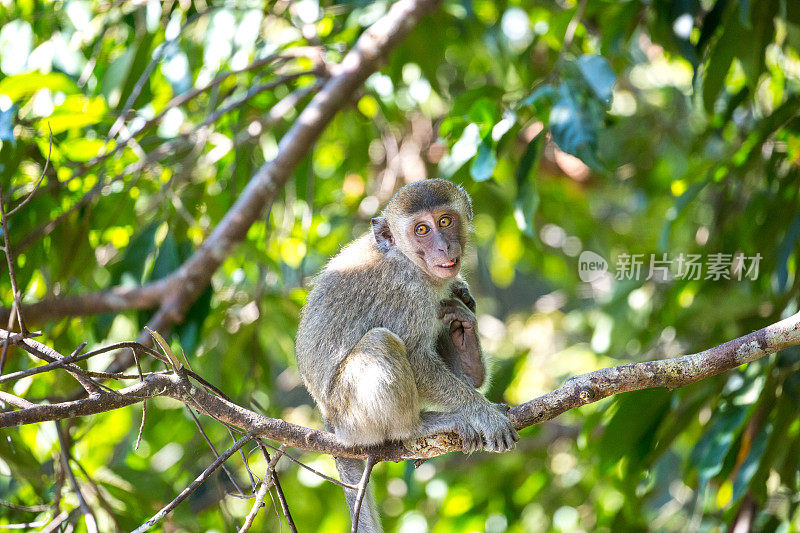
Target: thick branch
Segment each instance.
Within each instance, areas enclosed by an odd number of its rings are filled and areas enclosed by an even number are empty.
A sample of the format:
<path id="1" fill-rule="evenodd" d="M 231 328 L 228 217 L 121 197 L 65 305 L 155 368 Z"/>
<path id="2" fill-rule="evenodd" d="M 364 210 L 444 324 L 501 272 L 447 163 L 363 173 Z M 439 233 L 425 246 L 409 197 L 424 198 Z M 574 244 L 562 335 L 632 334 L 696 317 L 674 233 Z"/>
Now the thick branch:
<path id="1" fill-rule="evenodd" d="M 603 369 L 570 378 L 562 387 L 511 409 L 509 415 L 517 427 L 525 427 L 552 419 L 569 410 L 619 393 L 657 387 L 665 387 L 671 390 L 691 384 L 786 348 L 800 344 L 800 312 L 786 319 L 741 337 L 701 352 L 670 359 L 636 363 Z"/>
<path id="2" fill-rule="evenodd" d="M 74 317 L 113 312 L 132 310 L 150 309 L 158 306 L 161 302 L 170 285 L 170 278 L 163 278 L 157 281 L 138 287 L 116 287 L 106 291 L 75 296 L 50 299 L 22 306 L 22 311 L 26 316 L 30 315 L 32 322 L 40 322 L 67 317 Z M 3 307 L 0 311 L 0 324 L 6 321 L 10 310 Z"/>
<path id="3" fill-rule="evenodd" d="M 156 396 L 172 397 L 216 419 L 249 432 L 256 438 L 265 438 L 310 451 L 348 457 L 365 458 L 373 454 L 377 460 L 423 459 L 462 449 L 460 439 L 455 434 L 441 434 L 405 443 L 391 443 L 371 448 L 342 446 L 333 434 L 307 428 L 264 416 L 239 406 L 190 383 L 179 375 L 152 374 L 139 384 L 114 392 L 100 391 L 84 399 L 50 405 L 38 405 L 0 414 L 0 428 L 88 415 L 116 409 Z M 701 380 L 792 346 L 800 345 L 800 312 L 789 318 L 739 338 L 699 353 L 672 359 L 637 363 L 604 369 L 571 378 L 562 387 L 510 410 L 509 415 L 516 428 L 520 429 L 549 420 L 571 409 L 623 392 L 657 387 L 678 388 Z"/>

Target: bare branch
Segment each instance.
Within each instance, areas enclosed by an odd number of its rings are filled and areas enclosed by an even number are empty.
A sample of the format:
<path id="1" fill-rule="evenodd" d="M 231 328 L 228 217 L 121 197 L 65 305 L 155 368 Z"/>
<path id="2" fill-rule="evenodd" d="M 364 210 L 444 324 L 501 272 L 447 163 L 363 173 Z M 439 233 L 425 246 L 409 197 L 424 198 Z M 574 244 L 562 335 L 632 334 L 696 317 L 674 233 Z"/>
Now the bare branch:
<path id="1" fill-rule="evenodd" d="M 219 458 L 219 454 L 204 429 L 200 421 L 195 414 L 193 408 L 187 408 L 196 426 L 217 460 Z M 221 467 L 233 485 L 242 496 L 246 495 L 236 481 L 234 476 L 226 466 L 222 463 Z"/>
<path id="2" fill-rule="evenodd" d="M 66 511 L 63 511 L 58 515 L 44 528 L 39 533 L 51 533 L 58 530 L 61 525 L 70 517 L 71 513 L 67 513 Z"/>
<path id="3" fill-rule="evenodd" d="M 41 366 L 0 376 L 0 384 L 9 381 L 15 380 L 45 372 L 58 368 L 65 368 L 68 364 L 88 359 L 97 355 L 111 351 L 126 348 L 130 348 L 133 350 L 140 350 L 153 356 L 162 361 L 163 357 L 152 349 L 139 343 L 127 341 L 110 345 L 81 354 L 77 353 L 84 347 L 86 343 L 84 343 L 71 355 Z M 11 336 L 6 335 L 5 340 L 10 342 Z M 121 376 L 124 377 L 134 378 L 137 376 Z M 121 377 L 116 375 L 108 375 L 111 377 Z"/>
<path id="4" fill-rule="evenodd" d="M 259 446 L 265 456 L 268 460 L 268 464 L 264 476 L 258 489 L 254 503 L 243 524 L 238 533 L 244 533 L 249 530 L 256 516 L 262 505 L 267 493 L 272 485 L 275 467 L 278 461 L 284 454 L 285 444 L 276 450 L 274 456 L 270 459 L 264 444 L 259 441 Z"/>
<path id="5" fill-rule="evenodd" d="M 6 392 L 0 391 L 0 401 L 10 404 L 21 409 L 26 409 L 34 407 L 36 405 L 24 399 L 11 394 Z"/>
<path id="6" fill-rule="evenodd" d="M 360 513 L 363 501 L 372 470 L 376 462 L 374 455 L 368 455 L 365 464 L 364 472 L 362 473 L 362 477 L 359 483 L 358 490 L 355 502 L 351 529 L 352 533 L 357 533 Z"/>
<path id="7" fill-rule="evenodd" d="M 30 339 L 24 338 L 14 343 L 29 353 L 49 363 L 53 363 L 66 358 L 63 355 L 46 345 Z M 71 375 L 77 380 L 89 395 L 99 392 L 103 386 L 93 380 L 84 370 L 72 363 L 67 363 L 66 370 Z M 4 330 L 0 330 L 0 337 L 8 338 L 11 333 Z"/>
<path id="8" fill-rule="evenodd" d="M 85 520 L 88 533 L 97 533 L 97 523 L 93 513 L 86 501 L 69 463 L 71 455 L 70 450 L 71 444 L 58 420 L 55 424 L 58 437 L 61 448 L 61 452 L 60 456 L 63 467 L 67 475 L 73 490 L 79 502 L 79 508 Z"/>
<path id="9" fill-rule="evenodd" d="M 133 533 L 142 533 L 150 528 L 164 517 L 203 483 L 210 475 L 243 446 L 253 438 L 252 433 L 248 432 L 247 434 L 238 440 L 235 444 L 230 447 L 210 465 L 188 486 L 173 500 L 152 517 L 134 531 Z"/>
<path id="10" fill-rule="evenodd" d="M 264 479 L 260 484 L 252 507 L 245 519 L 243 526 L 239 529 L 239 533 L 244 533 L 249 531 L 258 512 L 262 506 L 265 498 L 272 484 L 269 471 L 265 474 Z"/>
<path id="11" fill-rule="evenodd" d="M 4 244 L 4 251 L 9 272 L 11 283 L 14 302 L 14 306 L 17 316 L 17 321 L 21 331 L 24 335 L 28 331 L 24 322 L 21 309 L 21 294 L 18 288 L 14 266 L 14 259 L 11 247 L 10 242 L 7 224 L 7 215 L 4 209 L 3 203 L 2 186 L 0 186 L 0 227 L 2 228 Z"/>
<path id="12" fill-rule="evenodd" d="M 612 395 L 630 391 L 659 387 L 665 387 L 671 390 L 691 384 L 786 348 L 800 344 L 800 312 L 786 319 L 736 339 L 698 353 L 670 359 L 637 363 L 604 369 L 571 378 L 560 388 L 511 409 L 509 415 L 516 427 L 520 428 L 544 422 L 576 407 L 595 402 Z"/>
<path id="13" fill-rule="evenodd" d="M 52 506 L 48 505 L 44 505 L 28 506 L 15 504 L 0 499 L 0 506 L 8 508 L 14 510 L 27 512 L 38 513 L 46 511 Z"/>
<path id="14" fill-rule="evenodd" d="M 137 287 L 116 287 L 106 291 L 78 296 L 44 300 L 36 303 L 24 305 L 22 309 L 25 313 L 32 317 L 35 322 L 39 322 L 66 317 L 74 317 L 111 312 L 134 310 L 150 309 L 158 306 L 162 300 L 163 296 L 170 288 L 170 278 L 163 278 L 151 283 Z M 8 309 L 0 309 L 0 323 L 7 317 Z"/>
<path id="15" fill-rule="evenodd" d="M 294 533 L 298 533 L 298 531 L 289 510 L 287 502 L 278 478 L 274 468 L 271 473 L 272 479 L 283 513 L 291 532 Z"/>
<path id="16" fill-rule="evenodd" d="M 178 374 L 151 374 L 141 383 L 112 392 L 100 391 L 88 398 L 60 403 L 27 407 L 20 410 L 0 413 L 0 428 L 88 415 L 116 409 L 159 395 L 174 398 L 223 423 L 252 432 L 253 438 L 265 438 L 314 452 L 364 459 L 374 454 L 376 461 L 418 459 L 425 459 L 463 449 L 459 437 L 454 434 L 439 434 L 404 443 L 389 443 L 372 447 L 344 447 L 332 433 L 306 428 L 256 413 L 192 384 Z M 508 414 L 517 429 L 547 421 L 573 408 L 595 402 L 617 393 L 656 387 L 679 388 L 800 343 L 800 312 L 786 319 L 739 338 L 702 352 L 673 359 L 637 363 L 604 369 L 571 378 L 562 387 L 510 410 Z"/>
<path id="17" fill-rule="evenodd" d="M 4 524 L 0 525 L 0 530 L 25 530 L 30 531 L 30 530 L 39 528 L 47 524 L 47 522 L 43 520 L 31 522 L 25 523 L 20 523 Z"/>
<path id="18" fill-rule="evenodd" d="M 283 455 L 291 461 L 312 473 L 325 480 L 341 487 L 357 491 L 358 487 L 355 485 L 348 484 L 326 475 L 323 473 L 311 467 L 289 454 L 284 452 Z M 277 453 L 283 450 L 286 446 L 284 443 L 280 448 L 272 446 L 260 439 L 258 441 L 260 445 L 268 447 Z"/>
<path id="19" fill-rule="evenodd" d="M 50 162 L 53 142 L 53 133 L 48 122 L 49 136 L 49 146 L 45 166 L 33 190 L 15 207 L 7 213 L 4 216 L 9 217 L 21 209 L 26 204 L 29 202 L 37 191 L 47 171 Z"/>

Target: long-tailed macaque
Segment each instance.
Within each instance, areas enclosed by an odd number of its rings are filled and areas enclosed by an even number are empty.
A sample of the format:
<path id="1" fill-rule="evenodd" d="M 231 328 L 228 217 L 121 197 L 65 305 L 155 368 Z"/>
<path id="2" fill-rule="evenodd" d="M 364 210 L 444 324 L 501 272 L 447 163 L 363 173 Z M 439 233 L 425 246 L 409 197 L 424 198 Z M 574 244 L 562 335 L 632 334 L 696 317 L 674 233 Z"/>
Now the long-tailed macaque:
<path id="1" fill-rule="evenodd" d="M 373 445 L 389 440 L 405 440 L 450 430 L 460 436 L 466 453 L 482 448 L 499 453 L 513 448 L 519 437 L 502 407 L 488 402 L 475 388 L 484 383 L 485 369 L 477 333 L 474 302 L 459 272 L 473 215 L 470 197 L 463 189 L 443 179 L 429 179 L 406 185 L 393 196 L 381 216 L 372 219 L 372 232 L 359 237 L 333 258 L 316 278 L 302 313 L 296 346 L 299 369 L 307 388 L 319 407 L 329 429 L 346 445 Z M 364 470 L 363 460 L 336 458 L 343 482 L 357 485 Z M 381 531 L 375 508 L 368 495 L 357 528 L 363 533 Z M 345 490 L 352 515 L 355 491 Z"/>

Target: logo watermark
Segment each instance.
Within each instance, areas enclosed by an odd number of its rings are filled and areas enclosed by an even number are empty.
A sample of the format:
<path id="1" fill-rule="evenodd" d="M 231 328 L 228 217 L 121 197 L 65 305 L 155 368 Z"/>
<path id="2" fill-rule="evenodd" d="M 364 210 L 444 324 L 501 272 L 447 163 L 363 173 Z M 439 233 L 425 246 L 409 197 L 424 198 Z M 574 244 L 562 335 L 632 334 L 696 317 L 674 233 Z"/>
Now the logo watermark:
<path id="1" fill-rule="evenodd" d="M 614 279 L 619 280 L 709 280 L 713 281 L 730 280 L 757 280 L 759 273 L 759 268 L 762 257 L 760 253 L 750 256 L 740 252 L 734 254 L 726 253 L 692 254 L 685 253 L 673 254 L 634 254 L 622 253 L 617 255 L 614 265 Z M 594 252 L 587 250 L 581 253 L 578 260 L 578 277 L 585 282 L 593 282 L 603 277 L 609 271 L 609 265 L 605 258 Z"/>
<path id="2" fill-rule="evenodd" d="M 608 270 L 608 263 L 603 257 L 596 253 L 585 249 L 580 255 L 578 261 L 578 270 L 579 278 L 584 282 L 592 282 L 601 278 Z"/>

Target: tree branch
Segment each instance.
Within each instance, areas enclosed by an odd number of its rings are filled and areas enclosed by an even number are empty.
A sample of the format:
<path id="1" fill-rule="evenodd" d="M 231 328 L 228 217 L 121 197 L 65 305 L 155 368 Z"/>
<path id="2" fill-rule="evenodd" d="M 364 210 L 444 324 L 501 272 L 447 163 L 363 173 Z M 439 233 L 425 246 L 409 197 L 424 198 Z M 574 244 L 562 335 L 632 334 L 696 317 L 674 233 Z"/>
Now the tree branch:
<path id="1" fill-rule="evenodd" d="M 345 447 L 330 433 L 303 427 L 256 413 L 194 385 L 179 374 L 150 374 L 144 381 L 117 391 L 100 390 L 87 398 L 54 404 L 38 405 L 0 414 L 0 428 L 89 415 L 124 407 L 155 396 L 166 396 L 176 399 L 221 422 L 248 432 L 255 438 L 265 438 L 310 451 L 346 457 L 365 459 L 373 454 L 377 461 L 419 459 L 428 459 L 445 453 L 463 450 L 459 436 L 450 433 L 434 435 L 405 443 L 388 443 L 373 447 Z M 672 359 L 636 363 L 603 369 L 571 378 L 562 387 L 511 409 L 508 414 L 517 430 L 547 421 L 567 411 L 619 393 L 656 387 L 677 388 L 693 383 L 792 346 L 800 345 L 800 312 L 786 319 L 739 338 L 701 352 Z"/>

